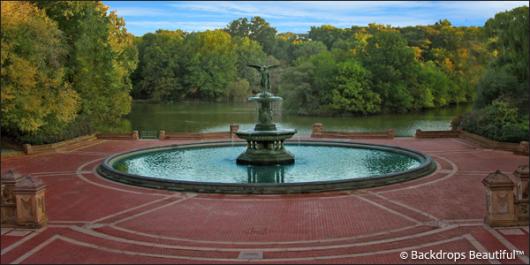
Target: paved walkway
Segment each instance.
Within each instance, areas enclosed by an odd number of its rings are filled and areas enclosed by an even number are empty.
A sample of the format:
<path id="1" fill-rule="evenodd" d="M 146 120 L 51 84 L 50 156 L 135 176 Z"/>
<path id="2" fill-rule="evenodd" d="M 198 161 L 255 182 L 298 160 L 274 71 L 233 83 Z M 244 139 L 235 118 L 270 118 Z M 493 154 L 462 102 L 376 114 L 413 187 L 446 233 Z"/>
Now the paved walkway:
<path id="1" fill-rule="evenodd" d="M 297 195 L 228 195 L 172 192 L 148 189 L 124 185 L 101 178 L 95 172 L 96 166 L 110 154 L 151 146 L 173 144 L 179 141 L 151 141 L 98 140 L 86 146 L 44 154 L 3 158 L 1 162 L 2 172 L 13 169 L 21 173 L 40 177 L 47 185 L 46 205 L 49 219 L 47 228 L 35 231 L 2 228 L 1 263 L 270 263 L 450 263 L 456 252 L 465 254 L 457 263 L 528 263 L 528 227 L 493 229 L 483 224 L 485 209 L 485 193 L 481 180 L 489 173 L 497 169 L 511 174 L 518 165 L 528 163 L 528 157 L 515 155 L 509 152 L 481 149 L 461 139 L 431 139 L 397 138 L 393 140 L 364 140 L 358 141 L 401 146 L 430 154 L 439 166 L 433 174 L 408 182 L 364 190 Z M 512 259 L 501 258 L 485 260 L 473 259 L 468 255 L 473 252 L 493 252 L 499 250 L 511 251 L 521 250 L 525 253 Z M 446 253 L 446 259 L 410 260 L 414 253 L 431 251 Z M 408 255 L 407 259 L 399 258 L 402 251 Z"/>

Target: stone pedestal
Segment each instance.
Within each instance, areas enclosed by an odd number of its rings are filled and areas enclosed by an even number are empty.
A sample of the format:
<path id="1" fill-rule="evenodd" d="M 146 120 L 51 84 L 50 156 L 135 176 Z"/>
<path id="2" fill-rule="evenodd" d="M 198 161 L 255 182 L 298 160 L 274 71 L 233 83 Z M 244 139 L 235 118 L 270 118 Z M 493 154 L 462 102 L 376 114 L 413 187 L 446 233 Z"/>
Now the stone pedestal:
<path id="1" fill-rule="evenodd" d="M 17 207 L 16 212 L 16 225 L 31 228 L 39 228 L 45 226 L 47 223 L 47 216 L 45 208 L 45 185 L 41 180 L 28 176 L 26 176 L 16 184 L 14 193 L 15 193 Z"/>
<path id="2" fill-rule="evenodd" d="M 515 170 L 513 175 L 515 176 L 517 181 L 516 185 L 517 189 L 516 188 L 517 198 L 520 199 L 528 199 L 528 186 L 529 170 L 529 166 L 527 165 L 521 165 Z"/>
<path id="3" fill-rule="evenodd" d="M 323 128 L 323 124 L 321 123 L 314 123 L 312 127 L 312 136 L 318 136 L 322 135 Z"/>
<path id="4" fill-rule="evenodd" d="M 160 130 L 159 133 L 159 140 L 164 140 L 166 138 L 166 134 L 165 130 Z"/>
<path id="5" fill-rule="evenodd" d="M 133 130 L 132 132 L 132 136 L 131 136 L 133 140 L 139 140 L 140 136 L 139 138 L 139 131 L 137 130 Z"/>
<path id="6" fill-rule="evenodd" d="M 487 214 L 485 218 L 486 223 L 491 226 L 512 226 L 516 220 L 514 202 L 514 193 L 513 195 L 514 184 L 510 177 L 497 170 L 496 172 L 490 174 L 485 178 L 482 181 L 486 189 L 486 202 Z"/>
<path id="7" fill-rule="evenodd" d="M 23 144 L 23 149 L 25 154 L 29 154 L 33 153 L 33 150 L 31 144 Z"/>
<path id="8" fill-rule="evenodd" d="M 235 135 L 236 137 L 236 133 L 239 129 L 239 124 L 230 124 L 229 130 L 230 132 L 230 136 L 232 139 Z"/>
<path id="9" fill-rule="evenodd" d="M 527 155 L 529 154 L 529 142 L 527 141 L 521 141 L 519 147 L 519 151 L 518 151 L 520 154 Z"/>
<path id="10" fill-rule="evenodd" d="M 0 209 L 0 221 L 2 225 L 16 225 L 16 202 L 15 191 L 16 183 L 22 179 L 21 175 L 10 170 L 6 174 L 1 175 L 0 196 L 0 200 L 1 204 Z"/>
<path id="11" fill-rule="evenodd" d="M 393 129 L 389 129 L 388 128 L 387 133 L 388 138 L 393 139 L 395 136 L 395 130 Z"/>

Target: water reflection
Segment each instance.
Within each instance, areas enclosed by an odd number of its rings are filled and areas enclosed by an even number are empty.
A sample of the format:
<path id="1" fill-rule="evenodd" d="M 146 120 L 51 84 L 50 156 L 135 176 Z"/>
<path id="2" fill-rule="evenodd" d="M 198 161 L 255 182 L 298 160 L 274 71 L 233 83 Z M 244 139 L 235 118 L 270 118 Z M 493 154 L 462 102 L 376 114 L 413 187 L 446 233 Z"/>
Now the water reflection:
<path id="1" fill-rule="evenodd" d="M 125 117 L 131 124 L 124 123 L 123 130 L 153 130 L 157 131 L 162 129 L 173 132 L 199 132 L 226 131 L 230 123 L 240 124 L 240 129 L 247 129 L 252 128 L 256 117 L 255 104 L 231 103 L 173 103 L 171 104 L 134 102 L 132 108 L 132 112 Z M 418 128 L 425 130 L 446 130 L 450 128 L 450 122 L 453 117 L 470 109 L 471 105 L 464 105 L 431 110 L 420 112 L 414 112 L 403 114 L 386 114 L 366 116 L 340 117 L 308 116 L 300 116 L 281 113 L 281 105 L 273 107 L 276 108 L 274 121 L 281 127 L 296 128 L 302 136 L 310 134 L 312 124 L 316 122 L 322 122 L 327 130 L 360 131 L 383 131 L 389 128 L 394 128 L 397 136 L 412 136 Z M 131 127 L 126 129 L 127 125 Z"/>
<path id="2" fill-rule="evenodd" d="M 248 166 L 247 169 L 248 183 L 284 183 L 285 178 L 285 170 L 284 166 L 278 166 Z"/>

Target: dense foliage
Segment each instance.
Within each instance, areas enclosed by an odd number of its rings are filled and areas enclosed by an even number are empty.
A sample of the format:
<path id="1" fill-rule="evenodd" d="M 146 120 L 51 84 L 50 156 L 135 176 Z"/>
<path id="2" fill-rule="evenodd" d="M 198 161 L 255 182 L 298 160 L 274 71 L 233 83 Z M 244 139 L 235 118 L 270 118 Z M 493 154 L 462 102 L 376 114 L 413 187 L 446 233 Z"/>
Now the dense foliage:
<path id="1" fill-rule="evenodd" d="M 193 32 L 161 30 L 136 38 L 127 32 L 124 21 L 100 2 L 92 1 L 31 2 L 2 2 L 1 21 L 1 111 L 4 136 L 31 143 L 47 143 L 73 137 L 103 128 L 119 127 L 120 117 L 130 112 L 132 98 L 159 101 L 205 100 L 212 101 L 243 101 L 259 88 L 259 75 L 246 64 L 281 64 L 271 75 L 272 91 L 285 97 L 285 110 L 303 115 L 320 114 L 373 114 L 385 112 L 406 112 L 475 101 L 474 113 L 462 117 L 460 127 L 498 140 L 515 141 L 528 138 L 528 6 L 497 14 L 482 27 L 456 27 L 444 19 L 432 25 L 399 28 L 375 24 L 364 27 L 337 28 L 331 25 L 313 26 L 307 34 L 280 33 L 261 17 L 241 18 L 230 22 L 225 29 Z"/>
<path id="2" fill-rule="evenodd" d="M 134 83 L 133 97 L 140 99 L 171 101 L 195 99 L 204 100 L 242 100 L 256 90 L 259 85 L 255 70 L 246 67 L 246 63 L 278 62 L 283 66 L 274 72 L 273 90 L 286 98 L 286 110 L 301 114 L 368 114 L 386 112 L 404 112 L 473 101 L 477 83 L 490 54 L 484 44 L 486 39 L 480 27 L 454 27 L 445 19 L 433 25 L 399 28 L 374 24 L 364 27 L 339 28 L 329 25 L 314 27 L 306 34 L 283 33 L 277 34 L 276 30 L 260 17 L 254 17 L 249 20 L 244 18 L 233 21 L 223 30 L 187 33 L 180 31 L 159 31 L 147 34 L 137 40 L 140 62 L 133 79 Z"/>
<path id="3" fill-rule="evenodd" d="M 462 118 L 461 127 L 465 130 L 483 135 L 496 140 L 515 142 L 529 139 L 528 95 L 528 86 L 529 26 L 528 7 L 520 7 L 515 9 L 497 14 L 486 22 L 485 29 L 489 38 L 489 47 L 495 56 L 494 60 L 489 64 L 487 70 L 478 83 L 477 99 L 473 111 Z"/>
<path id="4" fill-rule="evenodd" d="M 132 86 L 129 76 L 136 67 L 137 61 L 137 53 L 132 34 L 127 33 L 123 19 L 118 17 L 100 2 L 66 2 L 2 2 L 1 25 L 2 56 L 1 60 L 2 74 L 1 78 L 2 90 L 2 127 L 4 135 L 19 141 L 34 143 L 43 143 L 52 142 L 88 133 L 104 126 L 112 125 L 123 115 L 130 111 L 131 103 L 130 93 Z"/>

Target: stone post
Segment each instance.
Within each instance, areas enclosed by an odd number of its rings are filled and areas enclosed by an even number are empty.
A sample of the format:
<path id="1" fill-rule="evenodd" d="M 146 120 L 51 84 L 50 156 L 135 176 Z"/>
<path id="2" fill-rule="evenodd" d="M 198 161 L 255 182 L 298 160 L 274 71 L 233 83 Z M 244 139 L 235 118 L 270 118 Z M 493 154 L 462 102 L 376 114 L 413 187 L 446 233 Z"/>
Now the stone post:
<path id="1" fill-rule="evenodd" d="M 31 144 L 23 144 L 23 149 L 25 154 L 31 154 L 33 152 Z"/>
<path id="2" fill-rule="evenodd" d="M 10 170 L 5 174 L 1 175 L 0 196 L 0 223 L 3 225 L 16 225 L 16 199 L 14 191 L 15 189 L 16 183 L 22 179 L 21 175 Z"/>
<path id="3" fill-rule="evenodd" d="M 508 226 L 513 225 L 516 220 L 514 206 L 514 193 L 513 195 L 514 184 L 510 177 L 497 170 L 496 172 L 490 174 L 485 178 L 482 181 L 486 189 L 486 205 L 487 213 L 485 219 L 486 223 L 491 226 Z"/>
<path id="4" fill-rule="evenodd" d="M 318 137 L 322 135 L 323 128 L 323 124 L 321 123 L 314 123 L 312 127 L 312 132 L 311 137 Z"/>
<path id="5" fill-rule="evenodd" d="M 135 140 L 139 140 L 139 134 L 138 130 L 133 130 L 132 133 L 132 139 Z"/>
<path id="6" fill-rule="evenodd" d="M 166 138 L 166 134 L 165 130 L 160 130 L 159 133 L 159 140 L 164 140 Z"/>
<path id="7" fill-rule="evenodd" d="M 520 200 L 524 199 L 528 199 L 528 186 L 529 170 L 529 166 L 527 165 L 521 165 L 515 170 L 513 174 L 516 178 L 517 182 L 516 190 L 517 198 Z"/>
<path id="8" fill-rule="evenodd" d="M 25 176 L 22 180 L 18 182 L 15 188 L 15 193 L 17 208 L 16 221 L 16 225 L 33 228 L 39 228 L 45 226 L 47 223 L 47 216 L 45 208 L 45 189 L 46 187 L 41 180 L 30 176 Z"/>
<path id="9" fill-rule="evenodd" d="M 529 142 L 527 141 L 521 141 L 519 145 L 519 151 L 518 151 L 520 154 L 527 155 L 529 154 Z"/>
<path id="10" fill-rule="evenodd" d="M 421 129 L 416 129 L 415 136 L 415 138 L 419 138 L 422 136 L 419 136 L 421 133 L 422 132 Z"/>
<path id="11" fill-rule="evenodd" d="M 239 124 L 230 124 L 229 129 L 230 133 L 230 137 L 232 138 L 236 136 L 236 133 L 239 129 Z"/>
<path id="12" fill-rule="evenodd" d="M 388 129 L 387 132 L 387 134 L 389 139 L 393 139 L 395 137 L 395 133 L 394 129 L 390 128 L 392 129 Z"/>

